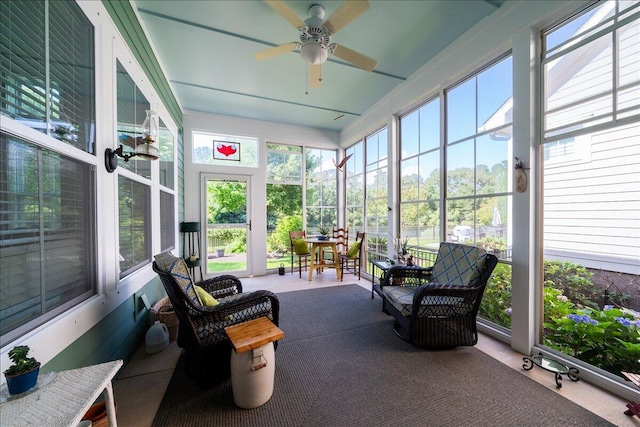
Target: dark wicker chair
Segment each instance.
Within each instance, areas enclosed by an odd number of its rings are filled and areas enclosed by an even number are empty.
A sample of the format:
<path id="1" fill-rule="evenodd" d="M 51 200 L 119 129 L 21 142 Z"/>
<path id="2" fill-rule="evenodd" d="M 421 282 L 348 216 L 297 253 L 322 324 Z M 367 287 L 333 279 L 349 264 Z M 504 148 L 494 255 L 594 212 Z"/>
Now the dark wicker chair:
<path id="1" fill-rule="evenodd" d="M 400 337 L 418 347 L 431 348 L 450 348 L 460 346 L 474 346 L 478 340 L 476 317 L 487 282 L 498 262 L 497 257 L 480 248 L 459 244 L 444 242 L 441 246 L 434 266 L 429 268 L 398 266 L 391 268 L 386 272 L 381 284 L 383 299 L 383 311 L 393 316 L 395 320 L 394 330 Z"/>
<path id="2" fill-rule="evenodd" d="M 201 304 L 198 299 L 193 297 L 194 287 L 183 259 L 166 253 L 157 256 L 153 266 L 160 278 L 179 320 L 177 343 L 186 353 L 187 359 L 184 365 L 187 375 L 204 386 L 230 377 L 230 359 L 231 345 L 224 330 L 225 327 L 264 316 L 269 318 L 276 326 L 279 322 L 279 302 L 276 295 L 266 290 L 261 290 L 243 294 L 241 281 L 236 276 L 224 275 L 205 280 L 196 284 L 218 300 L 219 304 L 215 306 L 206 306 Z"/>

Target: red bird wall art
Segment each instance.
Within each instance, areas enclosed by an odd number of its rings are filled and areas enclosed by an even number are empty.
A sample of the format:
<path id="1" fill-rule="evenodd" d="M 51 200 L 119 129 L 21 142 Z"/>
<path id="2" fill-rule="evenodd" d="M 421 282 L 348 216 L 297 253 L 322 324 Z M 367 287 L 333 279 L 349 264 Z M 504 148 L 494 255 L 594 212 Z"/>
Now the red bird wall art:
<path id="1" fill-rule="evenodd" d="M 225 145 L 221 144 L 216 148 L 219 153 L 227 157 L 231 156 L 237 152 L 237 149 L 236 149 L 230 145 Z"/>
<path id="2" fill-rule="evenodd" d="M 214 141 L 214 151 L 213 155 L 214 159 L 240 161 L 240 144 L 235 142 L 219 141 Z"/>

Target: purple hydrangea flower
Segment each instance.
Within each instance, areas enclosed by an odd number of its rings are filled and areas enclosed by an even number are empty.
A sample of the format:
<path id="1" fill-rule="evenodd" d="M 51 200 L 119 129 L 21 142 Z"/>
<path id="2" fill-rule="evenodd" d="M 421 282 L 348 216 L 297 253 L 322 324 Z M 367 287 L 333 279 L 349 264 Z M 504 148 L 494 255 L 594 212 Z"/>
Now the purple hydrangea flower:
<path id="1" fill-rule="evenodd" d="M 611 310 L 615 307 L 612 305 L 606 305 L 603 307 L 603 311 Z"/>
<path id="2" fill-rule="evenodd" d="M 510 307 L 506 309 L 505 312 L 508 316 L 511 316 L 512 312 L 512 308 Z"/>
<path id="3" fill-rule="evenodd" d="M 567 315 L 567 317 L 577 323 L 586 323 L 596 325 L 598 325 L 598 321 L 594 319 L 590 318 L 590 316 L 586 314 L 582 315 L 580 315 L 572 313 L 572 314 Z"/>
<path id="4" fill-rule="evenodd" d="M 621 317 L 615 317 L 614 319 L 619 323 L 626 327 L 628 327 L 632 326 L 633 322 L 629 319 Z"/>

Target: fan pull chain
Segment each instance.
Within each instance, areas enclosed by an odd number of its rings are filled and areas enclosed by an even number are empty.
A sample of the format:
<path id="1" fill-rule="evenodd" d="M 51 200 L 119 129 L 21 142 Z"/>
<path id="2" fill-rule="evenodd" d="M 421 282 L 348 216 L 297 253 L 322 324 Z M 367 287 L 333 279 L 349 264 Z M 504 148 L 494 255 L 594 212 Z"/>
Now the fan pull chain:
<path id="1" fill-rule="evenodd" d="M 305 95 L 308 95 L 309 85 L 309 68 L 305 63 L 305 81 L 306 79 L 305 86 Z"/>

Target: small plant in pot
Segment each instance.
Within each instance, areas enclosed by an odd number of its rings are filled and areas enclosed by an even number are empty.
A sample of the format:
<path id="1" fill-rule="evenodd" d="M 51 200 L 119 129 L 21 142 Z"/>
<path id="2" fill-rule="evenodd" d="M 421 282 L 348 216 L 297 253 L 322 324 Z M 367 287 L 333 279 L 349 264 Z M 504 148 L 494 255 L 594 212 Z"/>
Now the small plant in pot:
<path id="1" fill-rule="evenodd" d="M 318 237 L 319 240 L 327 240 L 329 239 L 328 235 L 330 231 L 327 227 L 320 227 L 319 230 L 319 232 L 321 236 Z"/>
<path id="2" fill-rule="evenodd" d="M 27 356 L 30 350 L 28 346 L 16 346 L 7 354 L 13 363 L 9 368 L 4 371 L 4 375 L 6 379 L 8 390 L 10 394 L 19 394 L 27 391 L 36 385 L 40 366 L 40 363 L 34 358 Z"/>

